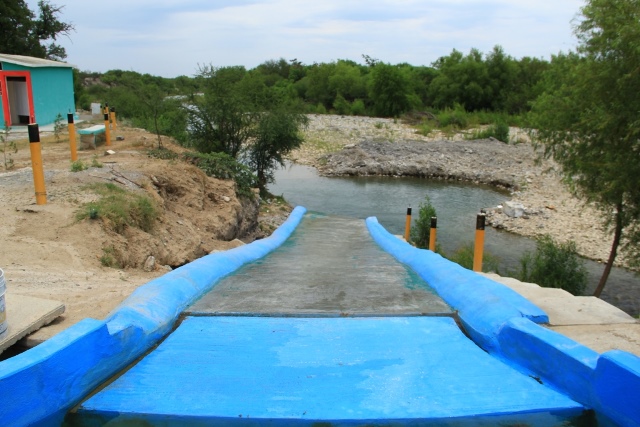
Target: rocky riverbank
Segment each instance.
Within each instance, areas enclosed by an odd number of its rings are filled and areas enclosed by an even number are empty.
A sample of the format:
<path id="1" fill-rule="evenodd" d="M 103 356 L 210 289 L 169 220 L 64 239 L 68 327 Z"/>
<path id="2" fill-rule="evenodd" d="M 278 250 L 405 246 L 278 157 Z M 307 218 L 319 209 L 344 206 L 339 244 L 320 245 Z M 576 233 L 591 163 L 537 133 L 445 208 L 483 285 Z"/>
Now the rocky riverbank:
<path id="1" fill-rule="evenodd" d="M 602 229 L 602 218 L 597 210 L 572 196 L 561 180 L 557 165 L 548 160 L 536 164 L 537 155 L 525 132 L 515 128 L 511 129 L 511 142 L 507 144 L 491 139 L 465 141 L 463 133 L 448 138 L 441 134 L 425 136 L 418 134 L 415 129 L 396 120 L 360 117 L 323 116 L 312 116 L 303 147 L 291 154 L 291 159 L 299 163 L 315 166 L 324 175 L 357 175 L 418 176 L 433 179 L 458 180 L 506 188 L 510 193 L 504 200 L 523 204 L 522 216 L 516 217 L 508 216 L 500 206 L 487 206 L 488 225 L 529 237 L 548 234 L 560 242 L 572 240 L 576 243 L 579 253 L 588 258 L 600 261 L 607 260 L 613 236 Z M 626 266 L 626 261 L 623 254 L 618 256 L 617 265 Z"/>

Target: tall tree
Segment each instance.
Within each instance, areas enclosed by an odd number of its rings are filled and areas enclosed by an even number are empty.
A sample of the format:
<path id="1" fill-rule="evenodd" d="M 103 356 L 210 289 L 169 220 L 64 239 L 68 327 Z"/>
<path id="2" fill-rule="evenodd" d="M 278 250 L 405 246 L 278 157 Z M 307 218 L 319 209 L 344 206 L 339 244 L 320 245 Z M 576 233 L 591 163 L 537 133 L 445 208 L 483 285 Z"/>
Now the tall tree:
<path id="1" fill-rule="evenodd" d="M 538 130 L 537 138 L 543 144 L 545 155 L 551 156 L 562 165 L 565 179 L 576 193 L 601 208 L 606 223 L 613 231 L 613 240 L 608 260 L 594 295 L 600 296 L 621 246 L 635 265 L 640 263 L 640 187 L 637 182 L 640 171 L 640 99 L 637 95 L 640 91 L 640 3 L 636 0 L 589 0 L 581 10 L 581 18 L 574 30 L 579 42 L 577 52 L 555 57 L 545 77 L 546 92 L 533 104 L 532 123 Z"/>
<path id="2" fill-rule="evenodd" d="M 397 117 L 409 110 L 411 106 L 410 94 L 412 94 L 409 80 L 399 67 L 379 62 L 373 66 L 370 93 L 375 113 L 379 116 L 384 117 Z"/>
<path id="3" fill-rule="evenodd" d="M 299 147 L 303 141 L 303 136 L 299 133 L 300 128 L 307 125 L 309 119 L 303 114 L 290 112 L 285 108 L 278 107 L 259 115 L 255 128 L 253 141 L 248 149 L 249 166 L 256 172 L 258 185 L 261 194 L 265 194 L 267 184 L 273 181 L 273 171 L 279 166 L 284 166 L 284 156 L 294 149 Z"/>
<path id="4" fill-rule="evenodd" d="M 3 0 L 0 4 L 0 53 L 30 56 L 58 60 L 66 58 L 66 49 L 55 42 L 60 35 L 67 35 L 75 29 L 72 24 L 60 21 L 59 17 L 64 6 L 57 6 L 46 0 L 39 0 L 38 5 L 38 18 L 28 7 L 24 0 Z"/>

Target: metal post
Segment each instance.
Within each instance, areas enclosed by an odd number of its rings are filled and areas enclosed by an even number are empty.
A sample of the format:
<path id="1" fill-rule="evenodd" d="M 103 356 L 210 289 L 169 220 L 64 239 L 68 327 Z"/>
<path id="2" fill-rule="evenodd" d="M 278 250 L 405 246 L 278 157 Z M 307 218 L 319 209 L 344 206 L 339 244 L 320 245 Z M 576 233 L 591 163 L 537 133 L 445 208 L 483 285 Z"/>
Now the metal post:
<path id="1" fill-rule="evenodd" d="M 36 204 L 42 205 L 47 203 L 46 192 L 42 159 L 40 136 L 38 124 L 33 123 L 28 125 L 28 132 L 30 144 L 30 149 L 32 165 L 32 170 L 34 182 L 36 200 Z"/>
<path id="2" fill-rule="evenodd" d="M 110 112 L 111 117 L 112 127 L 114 132 L 117 131 L 116 111 L 115 108 L 115 107 L 111 107 L 110 109 L 111 113 Z"/>
<path id="3" fill-rule="evenodd" d="M 68 123 L 69 137 L 71 156 L 71 160 L 74 162 L 78 160 L 77 149 L 76 138 L 76 134 L 74 121 L 74 117 L 72 113 L 68 113 Z"/>
<path id="4" fill-rule="evenodd" d="M 474 255 L 473 264 L 473 271 L 478 272 L 482 272 L 483 250 L 484 246 L 485 224 L 486 215 L 483 213 L 477 214 L 475 241 Z"/>
<path id="5" fill-rule="evenodd" d="M 406 242 L 410 242 L 410 235 L 411 221 L 412 209 L 410 206 L 407 210 L 404 238 Z"/>
<path id="6" fill-rule="evenodd" d="M 430 228 L 429 241 L 429 250 L 435 252 L 436 246 L 437 223 L 437 217 L 432 217 L 431 220 Z"/>
<path id="7" fill-rule="evenodd" d="M 104 117 L 105 128 L 106 142 L 106 146 L 110 146 L 111 144 L 110 130 L 109 119 L 109 114 L 105 112 Z"/>

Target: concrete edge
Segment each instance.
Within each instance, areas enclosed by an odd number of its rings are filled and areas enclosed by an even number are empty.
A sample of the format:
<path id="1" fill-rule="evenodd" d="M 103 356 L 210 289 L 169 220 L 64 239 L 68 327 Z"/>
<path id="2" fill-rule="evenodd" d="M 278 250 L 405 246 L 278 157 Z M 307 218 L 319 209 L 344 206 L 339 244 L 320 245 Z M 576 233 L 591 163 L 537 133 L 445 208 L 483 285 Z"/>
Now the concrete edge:
<path id="1" fill-rule="evenodd" d="M 467 333 L 480 347 L 514 367 L 564 393 L 584 405 L 622 425 L 631 426 L 640 426 L 640 408 L 637 404 L 640 399 L 640 358 L 630 353 L 616 350 L 600 354 L 558 333 L 541 326 L 535 323 L 549 323 L 546 314 L 532 304 L 522 302 L 523 297 L 505 286 L 467 270 L 428 250 L 418 249 L 395 237 L 384 229 L 375 217 L 366 219 L 367 226 L 374 240 L 387 252 L 416 271 L 449 304 L 456 310 Z"/>
<path id="2" fill-rule="evenodd" d="M 52 322 L 58 317 L 63 314 L 65 310 L 65 306 L 62 302 L 46 299 L 16 294 L 10 292 L 5 293 L 7 320 L 7 330 L 2 334 L 0 334 L 0 353 L 31 333 Z M 14 309 L 14 307 L 21 307 L 20 310 Z M 29 306 L 29 309 L 25 309 L 24 306 Z"/>
<path id="3" fill-rule="evenodd" d="M 140 287 L 103 321 L 86 319 L 74 325 L 34 348 L 0 363 L 0 397 L 5 403 L 0 406 L 0 425 L 44 425 L 61 424 L 66 412 L 96 387 L 137 358 L 171 330 L 182 310 L 214 286 L 218 280 L 244 264 L 261 258 L 284 243 L 299 225 L 306 211 L 304 207 L 296 207 L 285 222 L 267 238 L 224 252 L 211 254 L 177 269 Z"/>

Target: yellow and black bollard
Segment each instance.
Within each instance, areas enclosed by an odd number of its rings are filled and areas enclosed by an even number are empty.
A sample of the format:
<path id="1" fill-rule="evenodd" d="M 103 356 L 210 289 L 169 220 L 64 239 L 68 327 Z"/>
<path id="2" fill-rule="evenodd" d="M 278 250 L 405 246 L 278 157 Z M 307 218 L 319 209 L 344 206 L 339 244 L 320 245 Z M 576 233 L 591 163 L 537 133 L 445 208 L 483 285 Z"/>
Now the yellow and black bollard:
<path id="1" fill-rule="evenodd" d="M 410 206 L 407 210 L 404 238 L 406 242 L 410 242 L 410 235 L 411 221 L 412 209 Z"/>
<path id="2" fill-rule="evenodd" d="M 486 216 L 483 212 L 477 215 L 475 241 L 474 255 L 473 262 L 473 271 L 478 272 L 482 272 L 483 252 L 484 247 L 485 225 Z"/>
<path id="3" fill-rule="evenodd" d="M 429 242 L 429 250 L 435 252 L 436 246 L 437 223 L 437 218 L 432 216 L 430 225 Z"/>
<path id="4" fill-rule="evenodd" d="M 104 117 L 105 131 L 106 141 L 105 145 L 108 146 L 112 145 L 111 144 L 111 138 L 109 120 L 109 114 L 105 112 Z"/>
<path id="5" fill-rule="evenodd" d="M 76 134 L 74 121 L 74 117 L 72 113 L 68 113 L 68 123 L 69 139 L 71 155 L 71 160 L 74 162 L 78 160 L 77 148 L 76 139 Z"/>
<path id="6" fill-rule="evenodd" d="M 36 200 L 36 204 L 42 205 L 47 203 L 44 174 L 42 159 L 41 144 L 38 124 L 33 123 L 28 125 L 28 132 L 30 144 L 30 149 L 32 165 L 32 170 L 34 182 Z"/>
<path id="7" fill-rule="evenodd" d="M 112 126 L 113 131 L 116 132 L 117 130 L 116 111 L 114 107 L 111 107 L 110 110 L 110 115 Z"/>

